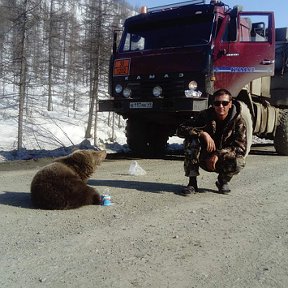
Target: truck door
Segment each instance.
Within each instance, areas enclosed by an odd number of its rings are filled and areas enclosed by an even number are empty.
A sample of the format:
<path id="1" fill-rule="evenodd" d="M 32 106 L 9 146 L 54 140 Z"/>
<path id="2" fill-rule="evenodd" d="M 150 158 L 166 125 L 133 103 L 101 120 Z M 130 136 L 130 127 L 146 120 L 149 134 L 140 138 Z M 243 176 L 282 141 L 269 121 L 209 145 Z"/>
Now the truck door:
<path id="1" fill-rule="evenodd" d="M 232 95 L 237 96 L 241 89 L 255 79 L 260 79 L 265 76 L 272 76 L 274 73 L 275 51 L 275 35 L 274 16 L 272 12 L 241 12 L 232 14 L 226 16 L 222 24 L 218 34 L 215 40 L 213 52 L 213 68 L 215 79 L 214 85 L 215 89 L 225 88 L 231 91 Z"/>

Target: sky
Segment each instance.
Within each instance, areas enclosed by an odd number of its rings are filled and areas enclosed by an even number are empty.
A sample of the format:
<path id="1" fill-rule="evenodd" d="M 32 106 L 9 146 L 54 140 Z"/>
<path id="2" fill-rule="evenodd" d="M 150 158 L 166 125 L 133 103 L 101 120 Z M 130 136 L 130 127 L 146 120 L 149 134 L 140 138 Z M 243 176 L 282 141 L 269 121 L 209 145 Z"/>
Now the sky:
<path id="1" fill-rule="evenodd" d="M 274 11 L 275 15 L 275 19 L 276 27 L 288 27 L 288 8 L 286 0 L 228 0 L 224 1 L 221 1 L 230 6 L 231 8 L 236 5 L 242 5 L 245 11 Z M 181 1 L 171 0 L 127 0 L 130 4 L 141 7 L 141 6 L 154 7 L 173 3 L 182 2 L 186 2 L 185 0 Z M 211 1 L 207 0 L 206 3 L 209 3 Z"/>

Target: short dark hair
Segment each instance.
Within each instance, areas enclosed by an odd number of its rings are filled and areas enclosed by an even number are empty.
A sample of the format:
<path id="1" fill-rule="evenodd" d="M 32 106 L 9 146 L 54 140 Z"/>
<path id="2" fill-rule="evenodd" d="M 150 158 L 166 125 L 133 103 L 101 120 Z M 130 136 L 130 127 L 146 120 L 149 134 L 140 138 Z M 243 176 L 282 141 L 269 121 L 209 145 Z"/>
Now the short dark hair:
<path id="1" fill-rule="evenodd" d="M 214 92 L 212 98 L 214 102 L 214 99 L 219 96 L 225 95 L 229 95 L 229 99 L 231 102 L 232 98 L 232 94 L 226 89 L 222 88 Z"/>

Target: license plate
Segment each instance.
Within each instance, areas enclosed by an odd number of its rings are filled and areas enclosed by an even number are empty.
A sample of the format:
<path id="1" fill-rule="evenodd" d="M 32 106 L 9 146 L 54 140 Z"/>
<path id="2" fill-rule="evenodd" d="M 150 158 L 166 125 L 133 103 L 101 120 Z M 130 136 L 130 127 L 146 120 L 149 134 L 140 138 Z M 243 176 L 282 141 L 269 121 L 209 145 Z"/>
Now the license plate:
<path id="1" fill-rule="evenodd" d="M 193 103 L 193 111 L 199 111 L 203 110 L 207 108 L 207 101 L 205 100 L 198 101 L 194 100 Z"/>
<path id="2" fill-rule="evenodd" d="M 130 108 L 133 109 L 149 109 L 153 108 L 153 102 L 130 102 Z"/>

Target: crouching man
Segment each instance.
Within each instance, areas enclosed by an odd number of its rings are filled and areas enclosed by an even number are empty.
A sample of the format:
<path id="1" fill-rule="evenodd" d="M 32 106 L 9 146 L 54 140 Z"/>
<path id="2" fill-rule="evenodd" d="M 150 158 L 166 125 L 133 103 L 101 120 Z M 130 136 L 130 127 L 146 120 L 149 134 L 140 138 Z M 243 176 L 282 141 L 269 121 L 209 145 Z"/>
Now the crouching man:
<path id="1" fill-rule="evenodd" d="M 185 176 L 189 177 L 189 183 L 181 192 L 182 195 L 188 195 L 198 191 L 197 178 L 199 174 L 199 167 L 207 171 L 218 173 L 218 179 L 215 183 L 219 192 L 225 194 L 231 191 L 228 184 L 234 175 L 239 173 L 241 169 L 245 166 L 245 158 L 247 146 L 247 130 L 243 119 L 240 113 L 240 106 L 238 102 L 233 103 L 231 93 L 225 89 L 220 89 L 213 94 L 213 102 L 212 107 L 202 111 L 194 118 L 180 125 L 177 131 L 178 136 L 184 138 L 184 153 L 185 157 L 184 164 Z"/>

